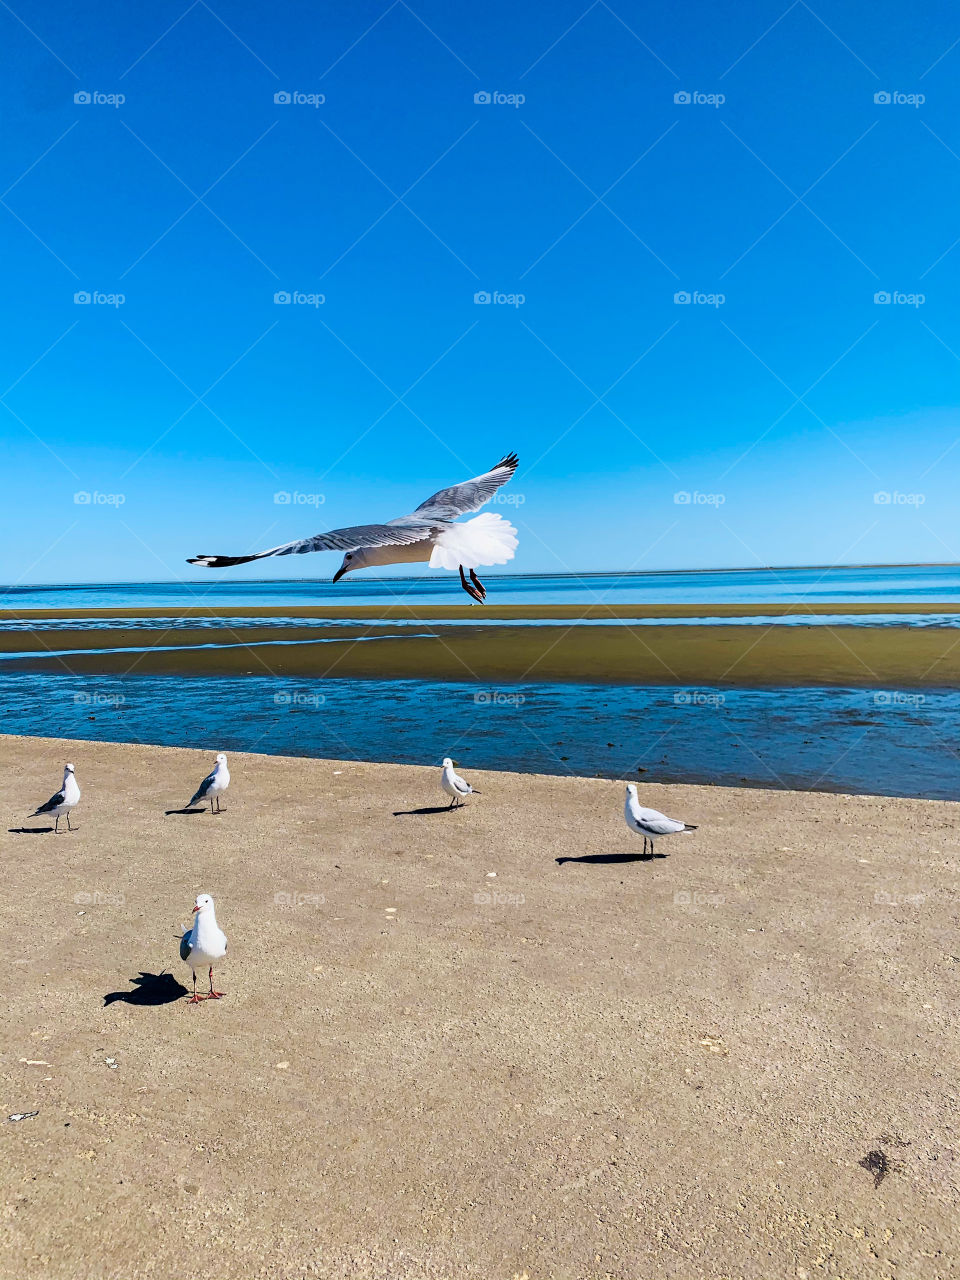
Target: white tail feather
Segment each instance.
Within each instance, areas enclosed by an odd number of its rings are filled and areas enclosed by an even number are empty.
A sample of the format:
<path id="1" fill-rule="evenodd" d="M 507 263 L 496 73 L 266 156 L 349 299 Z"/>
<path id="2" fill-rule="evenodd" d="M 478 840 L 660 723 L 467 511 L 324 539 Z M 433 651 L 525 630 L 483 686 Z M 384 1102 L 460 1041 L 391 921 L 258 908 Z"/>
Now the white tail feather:
<path id="1" fill-rule="evenodd" d="M 518 542 L 515 528 L 501 516 L 493 513 L 484 513 L 464 523 L 451 525 L 444 530 L 434 545 L 429 563 L 431 568 L 456 570 L 460 564 L 467 568 L 504 564 L 513 558 Z"/>

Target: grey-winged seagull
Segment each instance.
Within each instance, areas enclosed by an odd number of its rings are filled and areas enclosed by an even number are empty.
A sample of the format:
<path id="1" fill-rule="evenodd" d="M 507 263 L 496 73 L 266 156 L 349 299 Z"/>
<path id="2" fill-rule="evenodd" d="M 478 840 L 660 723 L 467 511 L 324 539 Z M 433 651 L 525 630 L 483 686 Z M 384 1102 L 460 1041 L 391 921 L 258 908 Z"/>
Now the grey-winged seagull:
<path id="1" fill-rule="evenodd" d="M 444 792 L 452 797 L 449 808 L 453 808 L 455 804 L 462 803 L 464 797 L 471 794 L 481 794 L 476 790 L 459 775 L 455 772 L 451 758 L 447 757 L 442 760 L 441 787 Z"/>
<path id="2" fill-rule="evenodd" d="M 474 571 L 479 566 L 504 564 L 513 558 L 517 544 L 516 529 L 500 515 L 489 512 L 457 525 L 459 516 L 479 510 L 514 473 L 519 463 L 516 453 L 504 457 L 491 471 L 434 493 L 412 513 L 385 522 L 336 529 L 247 556 L 200 555 L 187 561 L 208 568 L 229 567 L 268 557 L 341 549 L 346 553 L 332 581 L 337 583 L 345 574 L 365 567 L 403 563 L 428 562 L 431 568 L 459 569 L 461 586 L 477 603 L 483 603 L 487 592 Z M 469 569 L 469 583 L 463 569 Z"/>
<path id="3" fill-rule="evenodd" d="M 213 898 L 208 894 L 201 894 L 196 899 L 194 909 L 194 919 L 192 927 L 183 934 L 180 944 L 180 957 L 193 970 L 193 997 L 188 1003 L 196 1004 L 205 998 L 219 999 L 224 994 L 213 989 L 212 965 L 225 956 L 227 949 L 227 938 L 217 923 Z M 196 989 L 196 970 L 208 966 L 210 989 L 206 996 L 199 996 Z"/>
<path id="4" fill-rule="evenodd" d="M 202 782 L 190 801 L 188 807 L 193 805 L 200 800 L 210 800 L 211 812 L 222 812 L 219 796 L 228 788 L 230 781 L 230 775 L 227 764 L 227 756 L 223 753 L 217 753 L 214 769 Z M 214 811 L 214 799 L 217 803 Z"/>
<path id="5" fill-rule="evenodd" d="M 644 836 L 644 852 L 646 853 L 648 840 L 650 847 L 650 853 L 654 854 L 654 839 L 661 836 L 696 830 L 696 826 L 672 819 L 653 809 L 644 807 L 639 804 L 636 784 L 632 783 L 626 785 L 624 814 L 626 825 L 633 831 Z"/>
<path id="6" fill-rule="evenodd" d="M 73 763 L 67 763 L 64 770 L 63 782 L 60 790 L 34 812 L 29 817 L 46 816 L 53 816 L 55 820 L 55 833 L 59 833 L 58 826 L 60 816 L 66 815 L 69 830 L 73 830 L 70 821 L 70 812 L 77 804 L 82 796 L 76 778 Z"/>

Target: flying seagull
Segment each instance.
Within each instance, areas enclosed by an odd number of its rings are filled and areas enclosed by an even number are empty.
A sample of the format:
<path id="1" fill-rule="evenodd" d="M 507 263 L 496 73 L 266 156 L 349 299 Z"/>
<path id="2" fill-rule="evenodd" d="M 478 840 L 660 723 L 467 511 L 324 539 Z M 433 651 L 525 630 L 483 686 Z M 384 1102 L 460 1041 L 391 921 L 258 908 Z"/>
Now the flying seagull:
<path id="1" fill-rule="evenodd" d="M 180 957 L 193 970 L 193 997 L 188 1003 L 195 1004 L 206 998 L 219 999 L 224 994 L 213 989 L 212 964 L 224 957 L 227 950 L 227 938 L 217 924 L 213 898 L 206 893 L 196 897 L 193 926 L 183 934 L 180 943 Z M 205 997 L 198 995 L 196 988 L 196 970 L 208 966 L 210 989 Z"/>
<path id="2" fill-rule="evenodd" d="M 481 794 L 455 772 L 451 758 L 447 757 L 442 760 L 441 788 L 444 792 L 452 797 L 449 808 L 453 808 L 455 804 L 462 803 L 464 796 L 471 794 Z"/>
<path id="3" fill-rule="evenodd" d="M 454 522 L 462 515 L 479 510 L 514 473 L 518 465 L 518 456 L 511 452 L 486 473 L 435 493 L 412 513 L 388 521 L 336 529 L 247 556 L 200 555 L 187 561 L 208 568 L 224 568 L 270 557 L 339 549 L 346 553 L 332 581 L 337 583 L 346 573 L 372 566 L 427 561 L 431 568 L 459 569 L 461 586 L 477 603 L 483 603 L 487 592 L 474 571 L 479 566 L 504 564 L 513 558 L 518 541 L 515 528 L 501 516 L 489 512 L 460 524 Z M 469 569 L 469 582 L 463 572 Z"/>
<path id="4" fill-rule="evenodd" d="M 696 830 L 696 826 L 674 820 L 655 810 L 641 806 L 638 800 L 636 784 L 632 783 L 626 785 L 626 795 L 624 813 L 625 821 L 630 830 L 644 836 L 644 854 L 649 840 L 650 854 L 654 853 L 654 841 L 657 837 Z"/>
<path id="5" fill-rule="evenodd" d="M 227 764 L 227 756 L 223 753 L 217 753 L 214 769 L 201 783 L 189 803 L 188 808 L 201 800 L 209 799 L 212 813 L 214 812 L 214 800 L 216 800 L 216 812 L 222 812 L 220 805 L 220 795 L 228 788 L 230 781 L 230 776 Z"/>
<path id="6" fill-rule="evenodd" d="M 74 766 L 71 762 L 65 765 L 62 788 L 44 804 L 37 809 L 30 817 L 45 816 L 53 816 L 55 820 L 55 833 L 58 833 L 59 817 L 65 814 L 67 818 L 68 830 L 73 830 L 70 821 L 70 810 L 77 805 L 81 797 L 80 790 L 76 780 Z"/>

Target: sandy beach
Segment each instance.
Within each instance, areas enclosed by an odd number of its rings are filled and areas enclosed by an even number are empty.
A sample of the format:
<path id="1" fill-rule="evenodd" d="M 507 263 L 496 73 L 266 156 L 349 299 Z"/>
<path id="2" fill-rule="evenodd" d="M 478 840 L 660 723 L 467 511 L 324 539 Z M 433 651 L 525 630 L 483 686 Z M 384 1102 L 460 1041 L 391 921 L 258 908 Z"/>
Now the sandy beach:
<path id="1" fill-rule="evenodd" d="M 699 826 L 646 859 L 621 821 L 622 786 L 603 780 L 468 771 L 483 794 L 459 811 L 445 813 L 433 762 L 421 768 L 234 754 L 224 815 L 178 813 L 211 763 L 214 752 L 6 737 L 0 739 L 6 966 L 13 1009 L 3 1028 L 2 1275 L 21 1280 L 126 1280 L 133 1275 L 340 1280 L 679 1280 L 825 1276 L 933 1280 L 955 1273 L 957 1241 L 958 870 L 955 806 L 942 802 L 643 784 L 640 799 Z M 188 1007 L 176 941 L 199 891 L 211 892 L 230 942 L 220 1001 Z M 55 836 L 26 814 L 54 790 L 69 758 L 83 790 L 75 834 Z"/>

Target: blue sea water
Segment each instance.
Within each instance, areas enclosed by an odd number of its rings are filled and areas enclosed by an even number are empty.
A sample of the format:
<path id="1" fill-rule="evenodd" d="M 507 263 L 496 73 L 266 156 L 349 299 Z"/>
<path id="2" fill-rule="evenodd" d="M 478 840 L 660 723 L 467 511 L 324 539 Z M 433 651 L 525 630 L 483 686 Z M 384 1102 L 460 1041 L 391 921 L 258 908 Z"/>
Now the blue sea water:
<path id="1" fill-rule="evenodd" d="M 960 799 L 960 691 L 803 688 L 699 690 L 578 684 L 516 685 L 487 690 L 476 685 L 426 681 L 286 680 L 265 677 L 99 676 L 13 672 L 0 659 L 0 701 L 4 732 L 322 757 L 434 764 L 447 753 L 472 767 L 615 777 Z M 825 621 L 860 626 L 957 626 L 960 618 L 946 614 L 891 615 L 889 604 L 960 602 L 960 566 L 889 566 L 627 574 L 487 577 L 490 600 L 506 604 L 703 604 L 703 622 L 722 627 L 735 620 L 709 618 L 712 604 L 872 603 L 877 609 L 868 615 L 845 615 L 841 607 Z M 170 626 L 185 605 L 279 606 L 290 614 L 274 620 L 280 642 L 283 628 L 304 604 L 449 604 L 466 600 L 447 574 L 423 578 L 256 582 L 206 577 L 202 582 L 0 587 L 0 630 L 21 632 L 34 624 L 18 617 L 20 610 L 40 608 L 165 609 L 170 614 L 147 622 L 127 619 L 118 625 Z M 376 632 L 415 635 L 424 624 L 377 623 Z M 59 622 L 43 623 L 46 646 L 56 651 Z M 776 625 L 826 625 L 809 616 Z M 210 644 L 218 644 L 218 623 L 211 622 Z"/>
<path id="2" fill-rule="evenodd" d="M 861 602 L 878 604 L 906 601 L 960 603 L 960 565 L 923 565 L 913 566 L 818 567 L 540 575 L 484 575 L 490 603 L 506 604 L 728 604 Z M 412 578 L 351 576 L 334 585 L 328 580 L 235 581 L 213 573 L 189 582 L 67 585 L 0 585 L 0 610 L 71 608 L 115 608 L 208 606 L 265 606 L 413 604 L 458 604 L 468 602 L 454 575 L 439 573 Z"/>

